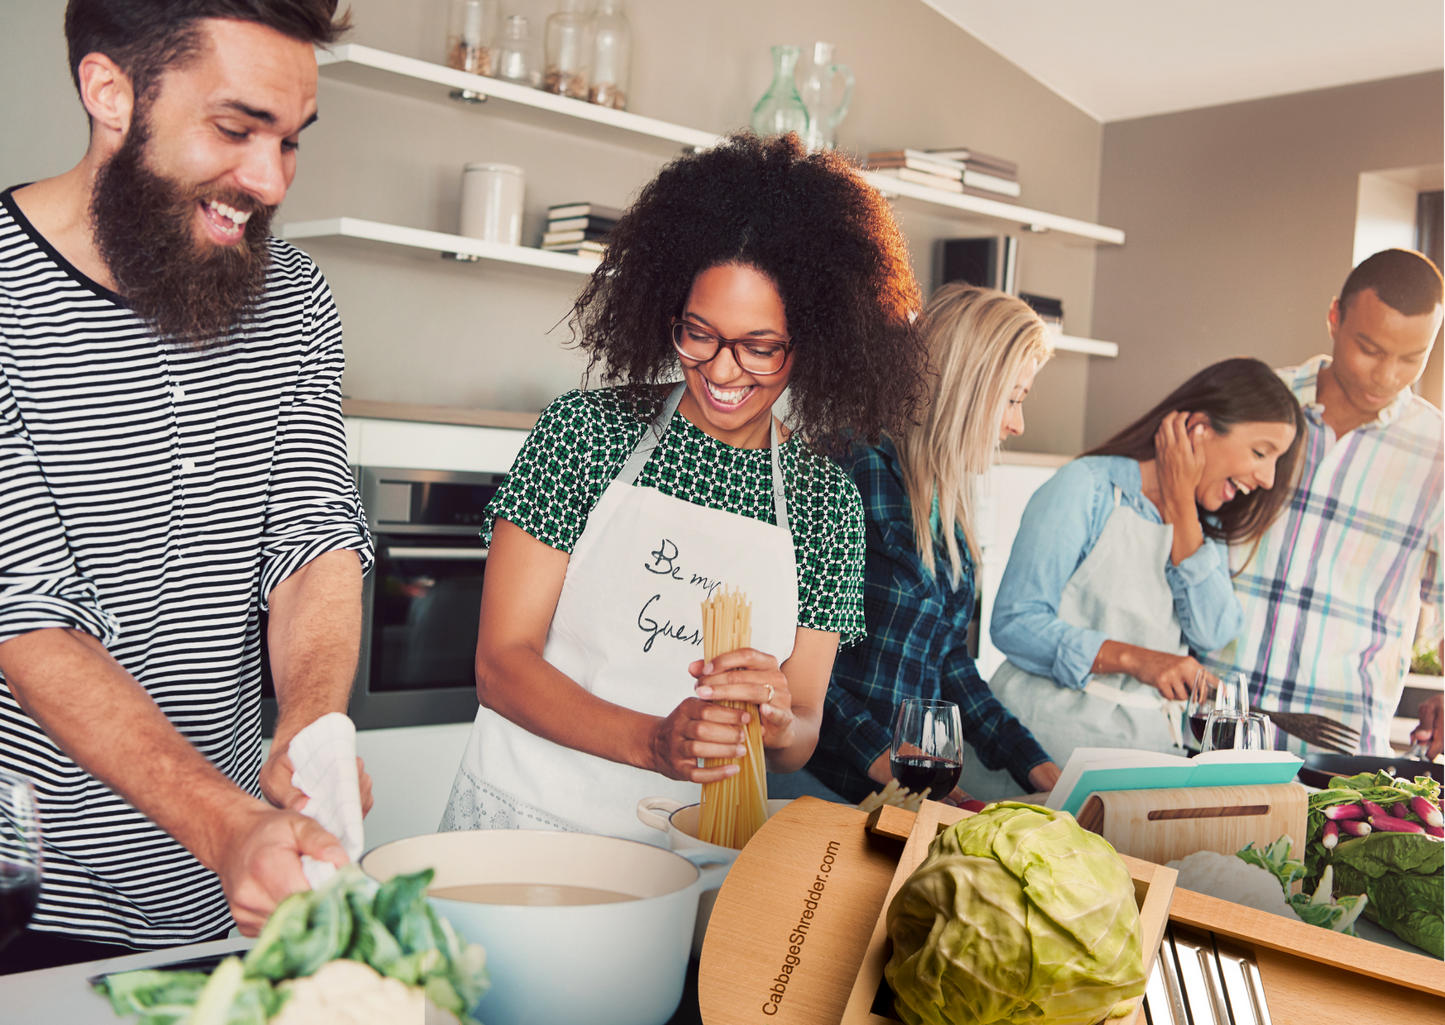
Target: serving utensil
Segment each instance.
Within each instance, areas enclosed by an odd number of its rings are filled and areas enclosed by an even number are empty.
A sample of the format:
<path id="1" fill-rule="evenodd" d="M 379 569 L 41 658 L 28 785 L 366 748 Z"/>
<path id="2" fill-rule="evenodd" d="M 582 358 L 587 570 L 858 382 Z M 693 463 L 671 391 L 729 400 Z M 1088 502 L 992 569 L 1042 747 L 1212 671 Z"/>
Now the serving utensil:
<path id="1" fill-rule="evenodd" d="M 1263 712 L 1277 728 L 1299 739 L 1336 754 L 1353 754 L 1358 750 L 1360 735 L 1358 731 L 1330 718 L 1312 713 L 1294 713 L 1263 709 L 1252 706 L 1248 709 L 1252 713 Z"/>

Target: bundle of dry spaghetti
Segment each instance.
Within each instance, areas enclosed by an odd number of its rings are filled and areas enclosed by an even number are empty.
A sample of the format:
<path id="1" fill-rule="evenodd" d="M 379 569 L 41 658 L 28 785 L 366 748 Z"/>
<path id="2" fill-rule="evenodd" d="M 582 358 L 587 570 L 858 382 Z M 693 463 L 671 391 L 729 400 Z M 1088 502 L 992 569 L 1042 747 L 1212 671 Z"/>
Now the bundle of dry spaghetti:
<path id="1" fill-rule="evenodd" d="M 767 816 L 766 770 L 761 732 L 761 717 L 758 705 L 723 700 L 723 706 L 746 709 L 750 717 L 745 729 L 746 754 L 741 758 L 705 760 L 705 767 L 739 763 L 740 772 L 721 781 L 703 785 L 698 837 L 702 841 L 740 850 L 763 824 Z M 751 646 L 750 605 L 740 590 L 718 592 L 702 605 L 705 660 L 711 660 L 728 652 Z"/>

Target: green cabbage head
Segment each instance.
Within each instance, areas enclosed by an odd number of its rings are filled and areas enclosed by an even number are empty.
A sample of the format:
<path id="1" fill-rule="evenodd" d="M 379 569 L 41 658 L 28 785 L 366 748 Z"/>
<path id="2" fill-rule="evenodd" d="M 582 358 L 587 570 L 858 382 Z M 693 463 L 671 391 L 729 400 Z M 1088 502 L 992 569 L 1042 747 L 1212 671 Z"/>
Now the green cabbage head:
<path id="1" fill-rule="evenodd" d="M 926 859 L 902 886 L 887 911 L 887 927 L 894 949 L 884 974 L 896 997 L 895 1010 L 906 1025 L 1008 1022 L 1023 1025 L 1087 1025 L 1130 1012 L 1146 986 L 1139 917 L 1133 881 L 1125 865 L 1106 840 L 1081 828 L 1069 814 L 1020 803 L 996 803 L 942 831 L 931 845 Z"/>

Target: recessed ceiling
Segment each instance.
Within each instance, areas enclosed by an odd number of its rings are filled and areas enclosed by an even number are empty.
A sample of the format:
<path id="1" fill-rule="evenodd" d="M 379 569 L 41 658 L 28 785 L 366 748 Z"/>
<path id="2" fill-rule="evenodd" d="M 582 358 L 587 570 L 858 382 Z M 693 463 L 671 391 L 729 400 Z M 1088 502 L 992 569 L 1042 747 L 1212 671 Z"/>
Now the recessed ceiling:
<path id="1" fill-rule="evenodd" d="M 1112 121 L 1435 70 L 1445 66 L 1445 6 L 1438 0 L 1216 0 L 1205 3 L 1182 3 L 1171 0 L 923 0 L 993 49 L 1099 121 Z"/>

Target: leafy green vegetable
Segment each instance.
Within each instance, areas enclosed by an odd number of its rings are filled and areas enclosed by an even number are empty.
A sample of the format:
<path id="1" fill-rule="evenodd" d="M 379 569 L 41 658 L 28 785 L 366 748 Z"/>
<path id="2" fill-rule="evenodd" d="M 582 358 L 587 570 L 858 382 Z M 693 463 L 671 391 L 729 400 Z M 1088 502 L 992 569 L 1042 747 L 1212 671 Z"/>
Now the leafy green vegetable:
<path id="1" fill-rule="evenodd" d="M 1338 900 L 1333 898 L 1331 869 L 1327 866 L 1320 884 L 1313 893 L 1290 894 L 1292 884 L 1305 874 L 1304 862 L 1291 859 L 1294 843 L 1291 837 L 1285 835 L 1262 850 L 1257 850 L 1252 842 L 1236 853 L 1238 858 L 1271 872 L 1280 883 L 1285 899 L 1301 920 L 1307 923 L 1350 935 L 1355 935 L 1353 924 L 1366 906 L 1366 896 L 1347 896 Z"/>
<path id="2" fill-rule="evenodd" d="M 1090 1025 L 1108 1016 L 1128 1012 L 1145 987 L 1139 918 L 1133 881 L 1126 867 L 1106 841 L 1078 826 L 1072 816 L 1031 805 L 1003 801 L 940 832 L 923 863 L 903 885 L 888 909 L 887 926 L 894 950 L 884 973 L 896 996 L 895 1009 L 907 1025 L 942 1025 L 946 1022 L 1007 1022 L 1034 1025 Z"/>
<path id="3" fill-rule="evenodd" d="M 423 988 L 431 1002 L 455 1015 L 465 1025 L 477 1025 L 467 1014 L 488 988 L 484 949 L 461 941 L 447 921 L 437 916 L 425 896 L 434 873 L 430 870 L 399 876 L 379 886 L 354 867 L 347 867 L 319 889 L 291 895 L 276 908 L 244 960 L 229 957 L 209 976 L 193 972 L 138 971 L 110 976 L 97 986 L 119 1015 L 141 1013 L 140 1025 L 262 1025 L 279 1011 L 288 993 L 279 983 L 313 975 L 325 964 L 341 958 L 365 963 L 381 975 Z"/>
<path id="4" fill-rule="evenodd" d="M 1442 906 L 1445 902 L 1445 842 L 1418 834 L 1377 832 L 1337 845 L 1331 864 L 1335 871 L 1337 892 L 1366 894 L 1370 900 L 1364 915 L 1402 938 L 1439 958 L 1445 958 L 1445 920 L 1442 916 Z"/>
<path id="5" fill-rule="evenodd" d="M 1361 838 L 1343 839 L 1330 851 L 1322 842 L 1326 808 L 1368 800 L 1388 808 L 1417 796 L 1439 805 L 1441 786 L 1431 777 L 1423 774 L 1410 781 L 1381 772 L 1333 778 L 1328 788 L 1310 796 L 1304 882 L 1306 890 L 1330 889 L 1342 906 L 1353 894 L 1367 897 L 1363 915 L 1437 957 L 1445 957 L 1445 842 L 1425 835 L 1377 831 Z M 1419 816 L 1409 811 L 1412 821 Z"/>
<path id="6" fill-rule="evenodd" d="M 1243 849 L 1237 852 L 1238 857 L 1248 863 L 1265 869 L 1275 876 L 1280 883 L 1286 900 L 1291 897 L 1290 889 L 1294 881 L 1302 877 L 1305 871 L 1304 862 L 1290 859 L 1294 847 L 1293 839 L 1286 834 L 1263 850 L 1256 850 L 1252 841 Z"/>
<path id="7" fill-rule="evenodd" d="M 1413 648 L 1411 672 L 1427 675 L 1442 675 L 1442 665 L 1439 653 L 1438 642 L 1433 644 L 1427 640 L 1422 640 Z"/>

